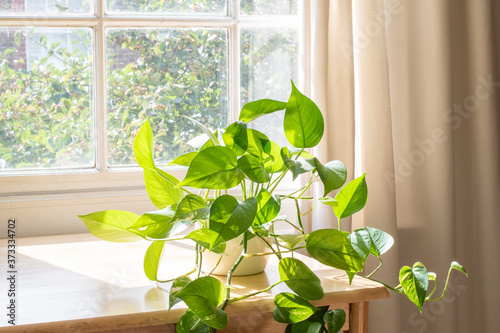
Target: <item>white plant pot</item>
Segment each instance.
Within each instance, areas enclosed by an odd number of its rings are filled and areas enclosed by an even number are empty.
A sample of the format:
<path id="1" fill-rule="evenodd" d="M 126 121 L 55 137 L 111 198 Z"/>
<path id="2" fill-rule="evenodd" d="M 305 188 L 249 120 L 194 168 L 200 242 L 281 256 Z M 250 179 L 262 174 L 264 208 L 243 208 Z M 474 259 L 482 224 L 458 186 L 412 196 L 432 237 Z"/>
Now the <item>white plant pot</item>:
<path id="1" fill-rule="evenodd" d="M 241 254 L 243 248 L 242 243 L 243 235 L 227 242 L 225 253 L 216 269 L 212 273 L 216 275 L 226 275 Z M 244 258 L 238 266 L 232 276 L 254 275 L 263 272 L 265 269 L 270 255 L 262 255 L 264 256 L 259 256 Z M 264 241 L 258 237 L 254 237 L 247 242 L 247 253 L 258 253 L 271 252 L 271 251 Z M 203 251 L 203 258 L 202 267 L 205 272 L 211 272 L 217 264 L 221 256 L 221 255 L 213 252 Z M 271 243 L 272 239 L 271 237 L 266 237 L 266 241 Z"/>

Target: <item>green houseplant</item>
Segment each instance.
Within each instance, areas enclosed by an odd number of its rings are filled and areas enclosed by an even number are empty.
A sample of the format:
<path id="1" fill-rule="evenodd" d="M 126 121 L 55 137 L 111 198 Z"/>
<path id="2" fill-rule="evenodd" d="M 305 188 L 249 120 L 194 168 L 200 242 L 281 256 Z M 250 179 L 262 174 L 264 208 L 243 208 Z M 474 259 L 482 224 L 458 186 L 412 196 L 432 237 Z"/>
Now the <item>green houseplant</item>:
<path id="1" fill-rule="evenodd" d="M 367 202 L 367 185 L 364 175 L 347 182 L 346 168 L 341 161 L 331 161 L 325 164 L 305 150 L 316 146 L 323 136 L 324 124 L 322 115 L 315 103 L 300 92 L 293 84 L 288 102 L 265 99 L 248 103 L 242 109 L 239 120 L 223 130 L 213 131 L 198 123 L 207 140 L 197 151 L 178 156 L 170 163 L 188 167 L 185 178 L 180 181 L 154 164 L 153 133 L 148 120 L 140 129 L 134 143 L 134 151 L 137 162 L 144 170 L 145 185 L 150 198 L 159 210 L 138 215 L 130 212 L 111 210 L 79 216 L 94 235 L 108 241 L 124 242 L 142 239 L 151 242 L 144 259 L 144 269 L 148 278 L 156 282 L 160 256 L 165 242 L 179 238 L 179 234 L 195 223 L 199 227 L 181 238 L 194 241 L 196 254 L 195 270 L 174 279 L 170 294 L 170 306 L 182 300 L 189 308 L 177 323 L 177 332 L 213 332 L 226 326 L 229 318 L 224 310 L 228 304 L 259 293 L 231 299 L 231 279 L 235 270 L 245 257 L 260 255 L 247 253 L 247 244 L 251 238 L 273 237 L 274 243 L 265 241 L 271 252 L 266 255 L 276 255 L 279 260 L 280 281 L 273 284 L 285 283 L 294 293 L 280 293 L 275 298 L 276 308 L 273 315 L 277 321 L 289 324 L 287 331 L 338 332 L 346 319 L 342 310 L 317 309 L 307 301 L 321 299 L 324 295 L 319 278 L 302 261 L 285 255 L 300 249 L 306 249 L 310 256 L 324 264 L 345 271 L 351 281 L 356 274 L 371 279 L 374 272 L 365 275 L 361 274 L 368 256 L 373 255 L 381 261 L 378 270 L 382 265 L 381 257 L 393 244 L 393 238 L 383 231 L 368 226 L 351 232 L 342 231 L 341 220 L 361 210 Z M 436 275 L 427 271 L 423 263 L 418 262 L 411 266 L 404 266 L 399 273 L 400 286 L 386 288 L 407 296 L 421 311 L 424 301 L 440 300 L 445 294 L 451 271 L 455 269 L 467 275 L 465 269 L 456 262 L 452 263 L 440 298 L 431 298 L 437 288 Z M 323 204 L 331 206 L 338 219 L 338 228 L 316 230 L 306 235 L 300 218 L 311 212 L 301 213 L 299 200 L 314 200 L 304 195 L 316 177 L 324 185 L 324 195 L 312 205 Z M 202 269 L 203 254 L 208 251 L 218 253 L 223 257 L 226 243 L 242 236 L 242 252 L 228 271 L 226 286 Z M 281 147 L 258 130 L 250 128 L 246 125 L 260 116 L 285 109 L 283 126 L 287 139 L 293 148 Z M 311 174 L 310 181 L 293 193 L 278 195 L 274 193 L 278 185 L 289 172 L 294 180 L 301 174 Z M 291 199 L 297 207 L 296 224 L 280 215 L 281 203 Z M 279 220 L 292 224 L 297 233 L 285 235 L 275 233 L 274 226 Z M 239 195 L 228 195 L 228 189 L 239 188 Z M 328 196 L 333 190 L 339 190 L 335 197 Z M 429 292 L 429 281 L 434 282 L 434 288 Z"/>

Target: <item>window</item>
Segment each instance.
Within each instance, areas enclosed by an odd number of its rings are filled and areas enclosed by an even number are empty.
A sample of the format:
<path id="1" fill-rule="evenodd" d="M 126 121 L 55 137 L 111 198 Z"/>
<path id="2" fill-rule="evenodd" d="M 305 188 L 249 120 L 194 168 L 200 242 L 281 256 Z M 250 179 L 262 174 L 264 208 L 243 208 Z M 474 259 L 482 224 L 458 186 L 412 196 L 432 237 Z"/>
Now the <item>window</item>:
<path id="1" fill-rule="evenodd" d="M 71 205 L 103 203 L 102 197 L 120 201 L 119 197 L 139 195 L 143 188 L 142 172 L 134 163 L 132 145 L 136 132 L 147 117 L 152 124 L 156 137 L 156 158 L 160 164 L 166 164 L 177 155 L 190 150 L 201 132 L 186 116 L 196 119 L 214 129 L 225 126 L 237 118 L 242 104 L 260 98 L 288 99 L 291 79 L 297 80 L 298 53 L 297 0 L 206 0 L 184 1 L 142 0 L 5 0 L 0 3 L 0 179 L 0 208 L 9 208 L 9 214 L 19 214 L 11 207 L 33 207 L 34 200 L 52 200 L 52 205 L 60 204 L 61 195 L 72 200 Z M 280 117 L 274 115 L 263 121 L 272 140 L 282 140 L 273 125 Z M 171 167 L 169 171 L 181 179 L 184 169 Z"/>

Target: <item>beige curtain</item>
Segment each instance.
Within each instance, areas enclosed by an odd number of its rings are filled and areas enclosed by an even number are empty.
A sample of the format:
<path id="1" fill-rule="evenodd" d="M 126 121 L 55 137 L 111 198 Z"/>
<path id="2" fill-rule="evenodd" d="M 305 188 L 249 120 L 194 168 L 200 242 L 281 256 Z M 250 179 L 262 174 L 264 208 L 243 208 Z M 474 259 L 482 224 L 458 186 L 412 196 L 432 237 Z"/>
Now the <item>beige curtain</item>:
<path id="1" fill-rule="evenodd" d="M 440 301 L 426 304 L 422 314 L 404 298 L 395 294 L 388 300 L 372 302 L 370 310 L 370 332 L 400 333 L 405 332 L 500 332 L 500 320 L 496 311 L 500 308 L 500 289 L 497 281 L 500 274 L 500 101 L 498 97 L 500 86 L 500 0 L 303 0 L 301 4 L 304 77 L 311 84 L 305 89 L 325 113 L 327 132 L 317 152 L 324 162 L 334 159 L 341 159 L 348 168 L 350 179 L 366 171 L 369 191 L 368 205 L 343 226 L 347 229 L 366 225 L 376 227 L 391 233 L 398 244 L 386 255 L 384 269 L 375 277 L 396 285 L 399 267 L 422 261 L 429 270 L 438 273 L 438 281 L 444 281 L 450 262 L 457 259 L 471 273 L 468 279 L 457 274 L 452 275 L 448 296 Z M 336 225 L 328 209 L 316 212 L 311 222 L 312 229 Z"/>

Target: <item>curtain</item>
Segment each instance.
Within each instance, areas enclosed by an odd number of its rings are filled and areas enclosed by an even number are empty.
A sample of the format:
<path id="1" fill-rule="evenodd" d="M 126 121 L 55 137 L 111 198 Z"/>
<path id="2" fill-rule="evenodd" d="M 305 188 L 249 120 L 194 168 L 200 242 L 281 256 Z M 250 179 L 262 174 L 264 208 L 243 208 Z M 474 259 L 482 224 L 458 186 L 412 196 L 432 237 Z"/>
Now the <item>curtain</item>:
<path id="1" fill-rule="evenodd" d="M 500 323 L 496 310 L 500 308 L 500 289 L 496 280 L 500 273 L 500 220 L 500 115 L 498 93 L 500 86 L 500 21 L 500 1 L 487 0 L 305 0 L 301 3 L 302 25 L 302 52 L 303 78 L 308 84 L 304 89 L 324 112 L 326 128 L 325 137 L 316 152 L 324 163 L 337 158 L 346 164 L 350 180 L 366 172 L 369 196 L 365 209 L 342 224 L 345 230 L 369 225 L 388 232 L 395 237 L 396 245 L 385 255 L 384 266 L 374 277 L 395 286 L 400 267 L 422 261 L 429 271 L 437 272 L 440 294 L 451 261 L 457 260 L 469 271 L 469 278 L 453 272 L 447 296 L 440 301 L 426 304 L 422 314 L 404 297 L 393 293 L 389 299 L 370 303 L 370 332 L 500 332 Z M 336 221 L 328 208 L 317 211 L 310 222 L 311 229 L 336 226 Z M 314 188 L 314 194 L 320 195 L 322 188 Z M 369 269 L 374 267 L 374 263 L 368 263 Z"/>

